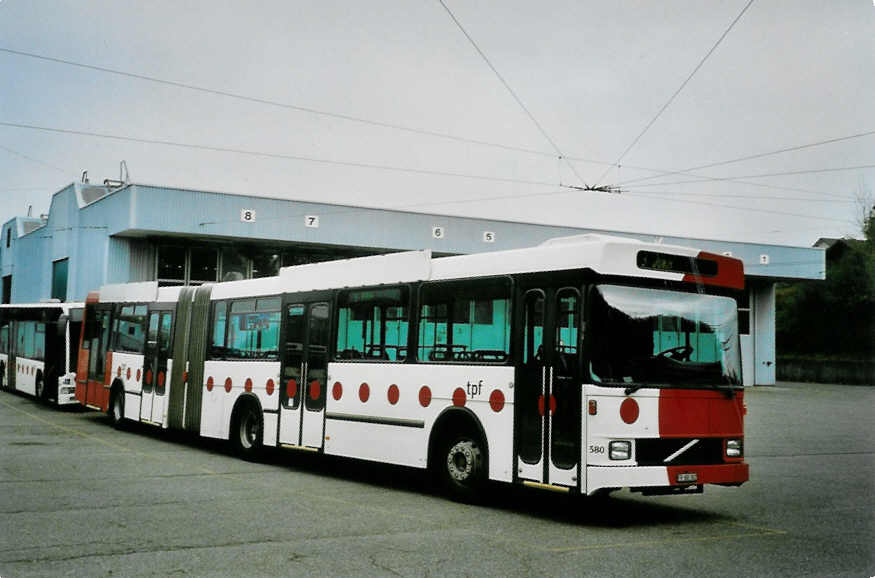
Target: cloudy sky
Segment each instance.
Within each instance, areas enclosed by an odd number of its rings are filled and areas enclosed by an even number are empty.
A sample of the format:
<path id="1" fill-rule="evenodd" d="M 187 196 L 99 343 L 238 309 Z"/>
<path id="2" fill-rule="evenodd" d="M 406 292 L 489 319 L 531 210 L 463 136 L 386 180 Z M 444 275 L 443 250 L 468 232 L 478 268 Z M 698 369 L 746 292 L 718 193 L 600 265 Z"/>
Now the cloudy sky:
<path id="1" fill-rule="evenodd" d="M 119 161 L 125 159 L 133 182 L 307 200 L 627 231 L 808 246 L 822 236 L 859 235 L 860 198 L 875 195 L 875 7 L 872 0 L 552 1 L 485 0 L 255 1 L 0 0 L 0 219 L 48 210 L 51 194 L 88 172 L 92 182 L 119 177 Z M 578 190 L 587 185 L 619 185 L 620 194 Z"/>

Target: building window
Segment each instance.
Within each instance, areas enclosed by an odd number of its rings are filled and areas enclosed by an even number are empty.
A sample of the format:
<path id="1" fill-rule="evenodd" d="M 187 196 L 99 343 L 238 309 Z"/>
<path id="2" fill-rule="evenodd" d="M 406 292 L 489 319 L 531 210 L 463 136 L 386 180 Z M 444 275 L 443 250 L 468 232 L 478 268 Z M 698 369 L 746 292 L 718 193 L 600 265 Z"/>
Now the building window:
<path id="1" fill-rule="evenodd" d="M 186 283 L 186 252 L 185 248 L 176 246 L 159 246 L 158 251 L 157 264 L 158 268 L 157 273 L 157 279 L 162 286 L 171 285 L 182 285 Z"/>
<path id="2" fill-rule="evenodd" d="M 232 247 L 225 247 L 222 251 L 222 267 L 221 272 L 222 276 L 221 281 L 232 281 L 245 279 L 249 278 L 249 260 L 243 252 Z"/>
<path id="3" fill-rule="evenodd" d="M 6 229 L 6 247 L 10 249 L 11 243 L 11 227 L 10 227 Z"/>
<path id="4" fill-rule="evenodd" d="M 11 303 L 12 275 L 8 275 L 3 277 L 2 282 L 2 303 L 6 304 Z"/>
<path id="5" fill-rule="evenodd" d="M 196 248 L 190 249 L 190 273 L 189 280 L 191 284 L 199 284 L 205 282 L 215 282 L 217 279 L 218 251 L 214 248 Z"/>
<path id="6" fill-rule="evenodd" d="M 257 278 L 275 276 L 279 274 L 280 264 L 280 254 L 276 252 L 266 251 L 255 251 L 252 255 L 252 278 Z"/>
<path id="7" fill-rule="evenodd" d="M 751 307 L 750 305 L 752 297 L 751 291 L 747 290 L 742 297 L 736 298 L 738 309 L 738 325 L 739 335 L 750 335 L 750 327 Z"/>
<path id="8" fill-rule="evenodd" d="M 60 300 L 62 302 L 66 300 L 67 293 L 68 273 L 68 258 L 53 261 L 52 281 L 51 298 Z"/>

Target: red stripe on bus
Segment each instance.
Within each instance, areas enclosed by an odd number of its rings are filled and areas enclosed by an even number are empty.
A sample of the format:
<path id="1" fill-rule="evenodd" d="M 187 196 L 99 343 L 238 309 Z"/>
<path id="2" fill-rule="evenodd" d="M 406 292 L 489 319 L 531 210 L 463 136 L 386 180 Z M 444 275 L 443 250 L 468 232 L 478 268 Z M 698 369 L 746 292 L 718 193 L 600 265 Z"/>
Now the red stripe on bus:
<path id="1" fill-rule="evenodd" d="M 701 390 L 665 389 L 659 391 L 659 433 L 661 437 L 689 437 L 710 436 L 715 437 L 742 436 L 744 408 L 743 403 L 743 391 L 738 390 L 732 398 L 727 398 L 722 392 Z"/>
<path id="2" fill-rule="evenodd" d="M 742 290 L 745 286 L 744 274 L 742 260 L 726 256 L 705 252 L 700 252 L 697 257 L 701 259 L 709 260 L 717 262 L 717 274 L 713 276 L 706 276 L 690 274 L 686 274 L 683 279 L 684 282 L 699 283 L 706 285 L 712 285 Z"/>

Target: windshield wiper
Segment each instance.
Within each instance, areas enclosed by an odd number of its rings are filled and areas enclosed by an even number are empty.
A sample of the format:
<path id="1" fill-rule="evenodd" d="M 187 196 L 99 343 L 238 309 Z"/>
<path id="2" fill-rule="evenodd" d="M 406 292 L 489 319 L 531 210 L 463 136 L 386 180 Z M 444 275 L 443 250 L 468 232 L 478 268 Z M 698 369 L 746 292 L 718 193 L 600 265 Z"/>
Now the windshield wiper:
<path id="1" fill-rule="evenodd" d="M 644 387 L 645 387 L 645 384 L 642 384 L 638 383 L 640 384 L 635 384 L 628 387 L 624 390 L 625 395 L 630 395 L 634 393 Z"/>

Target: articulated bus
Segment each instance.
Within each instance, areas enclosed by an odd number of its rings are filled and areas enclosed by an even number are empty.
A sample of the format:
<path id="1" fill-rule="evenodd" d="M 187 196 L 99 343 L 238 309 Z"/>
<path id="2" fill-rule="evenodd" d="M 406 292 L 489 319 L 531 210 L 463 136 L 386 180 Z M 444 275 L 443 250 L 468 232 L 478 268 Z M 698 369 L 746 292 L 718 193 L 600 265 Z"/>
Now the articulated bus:
<path id="1" fill-rule="evenodd" d="M 276 277 L 183 287 L 158 287 L 155 282 L 105 286 L 88 297 L 79 358 L 76 395 L 82 403 L 107 412 L 113 423 L 132 420 L 229 441 L 242 457 L 254 457 L 263 446 L 277 446 L 431 470 L 456 498 L 472 498 L 490 480 L 584 494 L 602 493 L 625 487 L 648 494 L 701 492 L 705 483 L 737 487 L 749 478 L 743 455 L 743 403 L 736 301 L 745 284 L 740 260 L 690 249 L 593 235 L 555 239 L 531 248 L 433 259 L 427 250 L 287 267 Z"/>
<path id="2" fill-rule="evenodd" d="M 75 372 L 77 345 L 81 329 L 84 303 L 71 303 L 48 302 L 29 304 L 0 304 L 0 388 L 21 392 L 47 402 L 61 406 L 75 404 Z"/>

